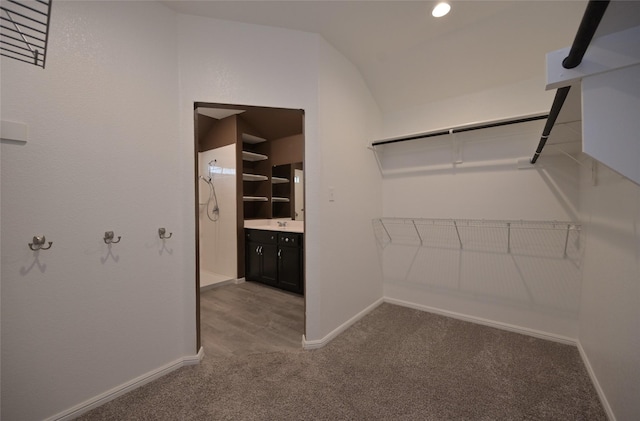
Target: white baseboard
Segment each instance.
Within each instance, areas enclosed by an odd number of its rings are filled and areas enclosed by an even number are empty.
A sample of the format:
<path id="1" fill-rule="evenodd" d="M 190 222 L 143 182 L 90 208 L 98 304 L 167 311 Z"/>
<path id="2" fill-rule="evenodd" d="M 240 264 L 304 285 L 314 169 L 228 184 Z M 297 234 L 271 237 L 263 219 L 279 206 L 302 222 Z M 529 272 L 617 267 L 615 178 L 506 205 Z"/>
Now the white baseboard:
<path id="1" fill-rule="evenodd" d="M 204 351 L 202 346 L 196 355 L 183 357 L 140 376 L 77 405 L 71 408 L 46 419 L 44 421 L 64 421 L 71 420 L 118 397 L 123 395 L 184 366 L 198 364 L 204 356 Z"/>
<path id="2" fill-rule="evenodd" d="M 577 345 L 580 355 L 589 375 L 592 382 L 598 394 L 601 404 L 602 404 L 607 416 L 610 421 L 616 421 L 616 418 L 609 403 L 603 390 L 600 385 L 598 380 L 587 356 L 580 342 L 578 341 Z"/>
<path id="3" fill-rule="evenodd" d="M 391 298 L 385 297 L 383 300 L 388 303 L 410 308 L 441 315 L 457 319 L 487 326 L 539 338 L 570 345 L 577 345 L 577 341 L 571 338 L 546 332 L 514 325 L 473 316 L 432 307 Z"/>
<path id="4" fill-rule="evenodd" d="M 314 349 L 322 348 L 332 340 L 370 312 L 383 303 L 383 298 L 381 298 L 376 301 L 338 327 L 321 339 L 308 341 L 304 334 L 302 337 L 302 343 L 303 349 L 309 350 Z"/>

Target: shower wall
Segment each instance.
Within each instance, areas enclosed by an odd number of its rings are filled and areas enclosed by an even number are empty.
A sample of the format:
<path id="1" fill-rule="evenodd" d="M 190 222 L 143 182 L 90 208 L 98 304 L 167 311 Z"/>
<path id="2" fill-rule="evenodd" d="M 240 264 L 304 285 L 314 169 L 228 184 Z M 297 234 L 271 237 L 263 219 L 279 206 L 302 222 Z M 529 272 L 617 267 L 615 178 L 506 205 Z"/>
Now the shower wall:
<path id="1" fill-rule="evenodd" d="M 215 205 L 214 199 L 212 199 L 207 212 L 207 204 L 211 191 L 207 183 L 201 180 L 198 181 L 199 193 L 199 204 L 200 288 L 228 280 L 237 278 L 236 189 L 236 144 L 222 147 L 198 153 L 199 176 L 209 177 L 209 163 L 215 160 L 213 168 L 212 180 L 216 195 L 219 208 L 219 215 L 217 221 L 212 221 L 207 215 L 214 217 L 210 214 Z"/>

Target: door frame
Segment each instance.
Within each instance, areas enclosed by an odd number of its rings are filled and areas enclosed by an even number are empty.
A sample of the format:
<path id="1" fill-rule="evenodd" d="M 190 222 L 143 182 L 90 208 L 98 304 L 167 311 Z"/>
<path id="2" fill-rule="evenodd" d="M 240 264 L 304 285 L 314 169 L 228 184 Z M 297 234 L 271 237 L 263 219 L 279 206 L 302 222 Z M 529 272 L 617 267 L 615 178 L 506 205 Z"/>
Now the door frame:
<path id="1" fill-rule="evenodd" d="M 305 162 L 306 138 L 305 113 L 304 109 L 277 107 L 267 107 L 247 105 L 227 104 L 197 101 L 193 101 L 194 130 L 193 135 L 193 153 L 194 171 L 193 175 L 194 191 L 195 243 L 195 272 L 196 346 L 196 354 L 202 348 L 201 333 L 200 300 L 200 255 L 199 192 L 199 121 L 199 114 L 197 109 L 201 104 L 217 108 L 241 110 L 253 108 L 277 109 L 301 112 L 302 150 L 302 164 L 305 171 L 306 164 Z M 244 212 L 239 207 L 237 211 L 238 241 L 238 265 L 244 261 L 244 218 L 239 217 Z M 306 309 L 307 305 L 306 264 L 306 235 L 303 235 L 303 254 L 302 258 L 303 272 L 304 309 L 303 318 L 303 339 L 306 334 Z M 303 180 L 303 209 L 306 210 L 307 178 L 306 173 Z M 243 182 L 236 174 L 238 194 Z M 244 267 L 238 269 L 238 274 L 244 274 Z M 242 150 L 237 151 L 237 155 L 241 161 Z M 306 217 L 303 221 L 304 231 L 306 233 Z M 240 259 L 239 253 L 243 253 L 243 259 Z"/>

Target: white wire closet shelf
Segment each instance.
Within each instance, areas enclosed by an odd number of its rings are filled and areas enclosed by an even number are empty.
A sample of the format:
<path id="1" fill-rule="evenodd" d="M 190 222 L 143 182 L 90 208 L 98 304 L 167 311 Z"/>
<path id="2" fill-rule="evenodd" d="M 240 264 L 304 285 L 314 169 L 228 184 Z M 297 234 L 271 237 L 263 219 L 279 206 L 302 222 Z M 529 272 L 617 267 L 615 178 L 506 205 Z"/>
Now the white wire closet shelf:
<path id="1" fill-rule="evenodd" d="M 508 253 L 524 255 L 569 258 L 578 258 L 580 253 L 580 240 L 581 224 L 570 221 L 545 221 L 454 219 L 414 218 L 404 218 L 385 217 L 373 219 L 374 232 L 379 243 L 383 248 L 389 245 L 399 245 L 463 250 L 485 252 Z"/>
<path id="2" fill-rule="evenodd" d="M 0 55 L 44 68 L 46 61 L 51 10 L 51 0 L 31 0 L 27 1 L 9 0 L 3 0 L 0 4 Z"/>

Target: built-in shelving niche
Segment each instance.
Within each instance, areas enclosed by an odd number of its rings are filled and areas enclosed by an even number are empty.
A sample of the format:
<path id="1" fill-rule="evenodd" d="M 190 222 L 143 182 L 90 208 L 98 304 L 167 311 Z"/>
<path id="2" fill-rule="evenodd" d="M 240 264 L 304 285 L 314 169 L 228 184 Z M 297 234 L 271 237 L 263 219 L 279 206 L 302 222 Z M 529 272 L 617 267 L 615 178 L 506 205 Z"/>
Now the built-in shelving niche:
<path id="1" fill-rule="evenodd" d="M 252 162 L 266 160 L 268 159 L 268 156 L 262 154 L 246 151 L 243 150 L 242 155 L 244 161 L 248 161 Z"/>
<path id="2" fill-rule="evenodd" d="M 243 168 L 242 166 L 244 219 L 261 219 L 270 217 L 271 190 L 270 175 L 269 146 L 265 138 L 255 135 L 247 133 L 241 133 Z"/>
<path id="3" fill-rule="evenodd" d="M 267 181 L 268 177 L 264 175 L 257 174 L 243 173 L 243 181 L 255 182 L 256 181 Z"/>

